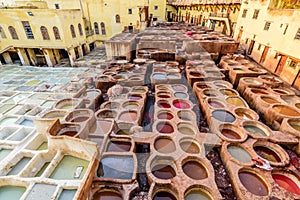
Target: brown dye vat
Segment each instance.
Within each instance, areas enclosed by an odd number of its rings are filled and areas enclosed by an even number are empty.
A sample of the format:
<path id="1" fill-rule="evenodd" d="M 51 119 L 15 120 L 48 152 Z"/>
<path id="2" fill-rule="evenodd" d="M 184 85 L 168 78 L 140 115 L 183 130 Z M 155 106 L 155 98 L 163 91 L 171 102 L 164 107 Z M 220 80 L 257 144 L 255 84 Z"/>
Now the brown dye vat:
<path id="1" fill-rule="evenodd" d="M 89 119 L 89 117 L 85 116 L 79 116 L 74 118 L 70 121 L 73 122 L 83 122 Z"/>
<path id="2" fill-rule="evenodd" d="M 281 105 L 277 105 L 273 106 L 273 109 L 279 113 L 287 116 L 300 116 L 300 113 L 292 108 L 287 106 Z"/>
<path id="3" fill-rule="evenodd" d="M 265 182 L 257 175 L 251 172 L 245 171 L 243 171 L 238 173 L 238 176 L 243 186 L 250 192 L 258 196 L 267 196 L 269 192 L 268 193 L 268 188 Z"/>
<path id="4" fill-rule="evenodd" d="M 100 112 L 99 112 L 97 116 L 97 117 L 106 118 L 115 118 L 117 114 L 115 111 L 108 110 L 104 110 Z"/>
<path id="5" fill-rule="evenodd" d="M 193 154 L 197 154 L 200 153 L 200 149 L 197 144 L 191 141 L 184 141 L 180 143 L 180 145 L 181 149 L 187 153 Z"/>
<path id="6" fill-rule="evenodd" d="M 197 84 L 196 87 L 200 89 L 205 89 L 209 88 L 209 86 L 204 84 Z"/>
<path id="7" fill-rule="evenodd" d="M 164 191 L 160 191 L 162 192 L 158 192 L 154 195 L 153 200 L 177 200 L 171 193 Z"/>
<path id="8" fill-rule="evenodd" d="M 161 112 L 163 113 L 159 113 L 157 117 L 159 118 L 157 119 L 161 119 L 170 120 L 174 118 L 174 117 L 171 113 L 165 112 Z"/>
<path id="9" fill-rule="evenodd" d="M 171 139 L 165 138 L 160 138 L 155 141 L 154 146 L 157 151 L 161 153 L 171 153 L 175 151 L 176 149 L 175 144 Z"/>
<path id="10" fill-rule="evenodd" d="M 285 95 L 286 94 L 290 94 L 286 91 L 281 89 L 273 89 L 273 91 L 279 94 L 281 94 Z"/>
<path id="11" fill-rule="evenodd" d="M 277 153 L 270 149 L 266 147 L 260 146 L 254 146 L 254 149 L 257 154 L 261 157 L 269 161 L 274 162 L 281 162 L 281 158 L 280 157 Z"/>
<path id="12" fill-rule="evenodd" d="M 222 129 L 221 131 L 222 135 L 224 135 L 226 137 L 230 139 L 241 139 L 241 136 L 239 134 L 232 130 L 228 129 Z"/>
<path id="13" fill-rule="evenodd" d="M 123 200 L 123 199 L 120 193 L 109 191 L 100 191 L 102 192 L 98 192 L 93 196 L 93 200 Z"/>
<path id="14" fill-rule="evenodd" d="M 238 97 L 229 97 L 231 98 L 227 98 L 226 101 L 231 104 L 235 106 L 246 107 L 245 103 Z"/>
<path id="15" fill-rule="evenodd" d="M 299 110 L 300 108 L 300 103 L 296 103 L 295 105 Z"/>
<path id="16" fill-rule="evenodd" d="M 251 89 L 252 92 L 256 94 L 263 95 L 269 94 L 268 93 L 268 92 L 262 89 Z"/>
<path id="17" fill-rule="evenodd" d="M 208 176 L 207 172 L 204 166 L 198 162 L 196 161 L 187 161 L 182 167 L 183 170 L 186 175 L 191 178 L 197 180 L 199 180 L 207 178 Z"/>
<path id="18" fill-rule="evenodd" d="M 191 71 L 189 74 L 192 76 L 197 77 L 201 77 L 203 75 L 198 72 L 195 72 Z"/>
<path id="19" fill-rule="evenodd" d="M 110 141 L 107 148 L 107 152 L 127 152 L 129 151 L 131 147 L 131 143 L 130 142 L 120 141 Z"/>
<path id="20" fill-rule="evenodd" d="M 300 131 L 300 120 L 294 119 L 290 119 L 289 121 L 288 119 L 288 124 L 293 128 L 298 131 Z"/>
<path id="21" fill-rule="evenodd" d="M 237 96 L 236 92 L 233 91 L 228 89 L 223 89 L 219 91 L 224 95 L 229 96 Z"/>
<path id="22" fill-rule="evenodd" d="M 174 169 L 169 165 L 159 164 L 155 166 L 152 169 L 152 174 L 156 177 L 160 179 L 170 179 L 176 176 L 176 173 Z"/>
<path id="23" fill-rule="evenodd" d="M 157 131 L 161 133 L 169 134 L 174 132 L 174 129 L 172 125 L 165 122 L 160 122 L 162 123 L 158 123 L 156 127 Z"/>
<path id="24" fill-rule="evenodd" d="M 208 100 L 208 104 L 213 107 L 216 108 L 224 108 L 224 105 L 221 103 L 217 101 L 212 100 Z"/>
<path id="25" fill-rule="evenodd" d="M 261 97 L 262 100 L 267 103 L 271 104 L 280 103 L 280 102 L 275 99 L 268 97 Z"/>
<path id="26" fill-rule="evenodd" d="M 73 137 L 79 132 L 75 131 L 60 131 L 58 134 L 58 136 L 68 136 Z"/>
<path id="27" fill-rule="evenodd" d="M 131 111 L 122 113 L 121 114 L 119 118 L 119 120 L 125 121 L 129 121 L 129 122 L 138 120 L 137 119 L 137 113 L 133 111 Z"/>

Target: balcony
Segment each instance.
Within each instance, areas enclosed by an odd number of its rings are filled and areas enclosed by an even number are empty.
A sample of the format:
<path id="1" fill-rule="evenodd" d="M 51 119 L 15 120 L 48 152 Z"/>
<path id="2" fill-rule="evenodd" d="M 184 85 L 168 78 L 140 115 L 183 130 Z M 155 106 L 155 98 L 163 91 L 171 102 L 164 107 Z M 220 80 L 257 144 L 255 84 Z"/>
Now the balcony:
<path id="1" fill-rule="evenodd" d="M 86 37 L 93 35 L 94 35 L 94 30 L 88 30 L 90 31 L 86 31 Z"/>

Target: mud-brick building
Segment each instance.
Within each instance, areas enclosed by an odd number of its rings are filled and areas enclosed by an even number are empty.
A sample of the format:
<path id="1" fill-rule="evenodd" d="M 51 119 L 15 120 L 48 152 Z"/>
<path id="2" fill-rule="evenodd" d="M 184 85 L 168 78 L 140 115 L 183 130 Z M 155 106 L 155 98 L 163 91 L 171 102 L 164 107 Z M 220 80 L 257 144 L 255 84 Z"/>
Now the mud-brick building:
<path id="1" fill-rule="evenodd" d="M 119 33 L 124 30 L 134 30 L 143 29 L 147 24 L 151 20 L 161 21 L 165 20 L 166 1 L 154 0 L 132 0 L 128 1 L 122 0 L 46 0 L 42 1 L 38 0 L 16 1 L 0 1 L 0 64 L 20 63 L 23 65 L 42 65 L 53 66 L 59 63 L 64 58 L 69 60 L 72 67 L 76 59 L 81 57 L 89 52 L 93 48 L 114 35 Z"/>
<path id="2" fill-rule="evenodd" d="M 287 0 L 289 1 L 277 0 L 245 0 L 242 5 L 234 38 L 240 41 L 244 45 L 246 46 L 247 54 L 270 71 L 278 75 L 289 84 L 293 85 L 299 89 L 300 87 L 300 72 L 299 74 L 300 65 L 300 5 L 299 1 Z"/>

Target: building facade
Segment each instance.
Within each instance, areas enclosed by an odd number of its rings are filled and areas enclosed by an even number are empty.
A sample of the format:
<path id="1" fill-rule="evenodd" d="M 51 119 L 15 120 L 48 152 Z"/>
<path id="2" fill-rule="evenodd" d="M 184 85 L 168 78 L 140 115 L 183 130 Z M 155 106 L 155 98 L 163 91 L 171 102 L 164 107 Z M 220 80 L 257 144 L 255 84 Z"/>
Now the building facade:
<path id="1" fill-rule="evenodd" d="M 240 43 L 246 47 L 246 53 L 256 61 L 270 71 L 280 76 L 283 80 L 299 89 L 300 87 L 300 72 L 299 74 L 300 65 L 300 5 L 299 1 L 267 0 L 260 1 L 256 0 L 247 0 L 242 4 L 237 25 L 237 30 L 234 36 Z"/>
<path id="2" fill-rule="evenodd" d="M 136 0 L 129 1 L 119 0 L 46 0 L 44 1 L 31 0 L 27 1 L 16 1 L 4 2 L 0 7 L 0 60 L 2 64 L 9 64 L 19 62 L 23 65 L 42 65 L 53 66 L 59 63 L 64 58 L 68 59 L 73 67 L 75 60 L 83 56 L 100 43 L 124 30 L 142 29 L 148 25 L 150 21 L 161 21 L 165 20 L 166 1 L 156 0 L 144 0 L 140 1 Z"/>
<path id="3" fill-rule="evenodd" d="M 175 1 L 169 1 L 167 6 L 173 6 L 175 9 L 175 11 L 170 9 L 168 16 L 174 21 L 182 21 L 190 23 L 199 24 L 212 28 L 213 30 L 222 32 L 227 35 L 233 35 L 236 26 L 237 20 L 239 13 L 241 4 L 241 0 L 179 0 Z"/>

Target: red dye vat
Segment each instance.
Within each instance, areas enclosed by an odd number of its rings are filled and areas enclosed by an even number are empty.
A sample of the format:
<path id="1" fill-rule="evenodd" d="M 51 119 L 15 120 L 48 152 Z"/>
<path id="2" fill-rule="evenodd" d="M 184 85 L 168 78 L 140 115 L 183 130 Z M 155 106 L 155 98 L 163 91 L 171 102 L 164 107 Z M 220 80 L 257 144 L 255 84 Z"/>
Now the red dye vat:
<path id="1" fill-rule="evenodd" d="M 300 195 L 300 188 L 298 186 L 293 180 L 286 176 L 279 174 L 272 174 L 272 176 L 276 183 L 282 187 L 283 188 L 292 193 Z"/>
<path id="2" fill-rule="evenodd" d="M 191 106 L 187 103 L 182 101 L 174 101 L 173 105 L 177 108 L 182 109 L 189 109 L 190 107 Z"/>
<path id="3" fill-rule="evenodd" d="M 160 108 L 171 108 L 171 105 L 167 103 L 161 102 L 159 102 L 158 105 Z"/>
<path id="4" fill-rule="evenodd" d="M 158 115 L 158 119 L 164 119 L 171 120 L 173 117 L 173 115 L 169 113 L 161 113 Z"/>
<path id="5" fill-rule="evenodd" d="M 174 132 L 174 128 L 169 124 L 165 123 L 159 123 L 156 128 L 157 128 L 157 130 L 161 133 L 169 134 Z"/>

